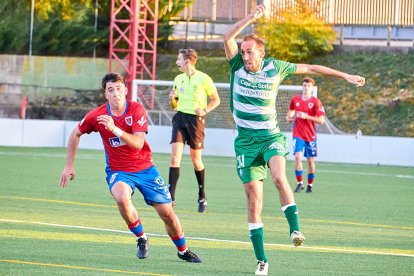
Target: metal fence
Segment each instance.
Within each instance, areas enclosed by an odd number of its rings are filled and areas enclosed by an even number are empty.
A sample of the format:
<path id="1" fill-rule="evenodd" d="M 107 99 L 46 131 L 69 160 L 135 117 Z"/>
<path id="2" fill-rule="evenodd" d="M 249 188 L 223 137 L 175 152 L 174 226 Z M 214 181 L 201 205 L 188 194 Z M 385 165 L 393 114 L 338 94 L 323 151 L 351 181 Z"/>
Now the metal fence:
<path id="1" fill-rule="evenodd" d="M 327 23 L 332 25 L 338 34 L 337 40 L 341 45 L 346 40 L 368 40 L 374 42 L 386 42 L 387 47 L 391 45 L 391 41 L 399 46 L 411 48 L 414 44 L 414 0 L 303 0 L 304 3 L 314 10 L 317 17 Z M 264 2 L 267 6 L 267 18 L 277 17 L 281 11 L 287 9 L 300 1 L 298 0 L 266 0 L 262 1 L 244 0 L 195 0 L 181 15 L 170 22 L 174 27 L 174 32 L 170 39 L 175 40 L 203 40 L 220 39 L 228 26 L 248 14 L 257 2 Z M 249 33 L 249 27 L 244 30 Z"/>
<path id="2" fill-rule="evenodd" d="M 315 10 L 318 17 L 327 23 L 335 25 L 383 25 L 406 26 L 414 26 L 414 0 L 304 0 L 302 1 Z M 262 2 L 266 4 L 268 8 L 268 16 L 275 16 L 280 11 L 299 2 L 298 0 L 265 0 L 261 1 L 241 0 L 196 0 L 181 14 L 180 19 L 188 19 L 198 21 L 208 19 L 212 21 L 235 21 L 243 17 L 251 11 L 255 4 Z"/>
<path id="3" fill-rule="evenodd" d="M 304 2 L 316 11 L 316 15 L 327 23 L 337 25 L 382 25 L 405 26 L 414 26 L 414 0 L 308 0 Z M 287 8 L 297 2 L 296 0 L 274 0 L 270 2 L 271 10 L 270 15 L 276 15 L 279 11 Z"/>

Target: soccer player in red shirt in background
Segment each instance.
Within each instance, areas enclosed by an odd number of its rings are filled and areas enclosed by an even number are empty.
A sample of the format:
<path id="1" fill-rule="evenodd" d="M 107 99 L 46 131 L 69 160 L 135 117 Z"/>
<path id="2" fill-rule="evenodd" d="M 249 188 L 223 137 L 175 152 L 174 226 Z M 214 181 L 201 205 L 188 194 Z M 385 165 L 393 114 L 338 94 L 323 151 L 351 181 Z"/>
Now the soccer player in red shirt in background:
<path id="1" fill-rule="evenodd" d="M 148 239 L 143 229 L 142 222 L 135 207 L 132 202 L 132 195 L 137 187 L 147 204 L 153 206 L 164 223 L 167 232 L 177 248 L 179 258 L 192 263 L 202 263 L 201 259 L 187 248 L 185 236 L 178 218 L 173 210 L 171 197 L 168 186 L 160 175 L 156 167 L 153 163 L 151 150 L 145 138 L 148 128 L 147 112 L 142 104 L 125 99 L 128 91 L 125 85 L 125 79 L 120 73 L 108 73 L 102 80 L 102 87 L 108 102 L 87 113 L 69 137 L 66 164 L 61 175 L 60 184 L 62 188 L 67 187 L 69 181 L 75 178 L 74 160 L 81 136 L 86 133 L 99 132 L 101 136 L 104 146 L 106 161 L 107 184 L 110 192 L 117 204 L 120 213 L 131 231 L 137 238 L 137 257 L 144 260 L 148 255 Z"/>
<path id="2" fill-rule="evenodd" d="M 297 181 L 297 186 L 294 192 L 299 192 L 304 189 L 303 180 L 303 175 L 302 156 L 307 157 L 308 169 L 308 182 L 306 192 L 308 193 L 312 192 L 312 186 L 315 175 L 315 163 L 314 159 L 317 155 L 316 124 L 323 124 L 325 112 L 321 101 L 312 95 L 315 82 L 311 77 L 304 77 L 302 84 L 302 94 L 293 96 L 290 103 L 289 110 L 286 117 L 288 122 L 294 121 L 293 134 L 293 143 L 295 159 L 295 173 Z"/>

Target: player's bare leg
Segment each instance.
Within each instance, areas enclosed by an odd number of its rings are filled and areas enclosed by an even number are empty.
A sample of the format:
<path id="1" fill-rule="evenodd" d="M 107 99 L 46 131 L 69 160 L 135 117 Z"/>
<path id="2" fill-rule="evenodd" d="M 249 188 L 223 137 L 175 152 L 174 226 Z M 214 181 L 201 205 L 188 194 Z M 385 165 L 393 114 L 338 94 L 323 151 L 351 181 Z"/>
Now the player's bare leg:
<path id="1" fill-rule="evenodd" d="M 315 173 L 316 169 L 314 157 L 309 157 L 307 158 L 308 168 L 308 173 Z"/>
<path id="2" fill-rule="evenodd" d="M 184 148 L 184 143 L 181 142 L 171 143 L 171 150 L 172 150 L 170 162 L 170 167 L 179 167 L 181 162 L 183 152 Z"/>
<path id="3" fill-rule="evenodd" d="M 248 222 L 251 223 L 262 223 L 261 217 L 261 213 L 263 204 L 263 182 L 261 181 L 250 181 L 252 182 L 245 183 L 244 186 L 247 201 L 248 217 Z"/>
<path id="4" fill-rule="evenodd" d="M 190 149 L 190 155 L 194 168 L 196 171 L 200 171 L 204 169 L 205 168 L 203 163 L 202 160 L 202 150 L 200 149 Z"/>
<path id="5" fill-rule="evenodd" d="M 282 207 L 282 211 L 284 212 L 289 224 L 291 240 L 296 247 L 302 245 L 305 239 L 300 230 L 298 213 L 298 209 L 294 199 L 293 193 L 287 179 L 286 174 L 286 161 L 285 157 L 281 156 L 273 156 L 269 161 L 269 167 L 272 175 L 272 179 L 275 185 L 279 192 L 279 196 Z"/>
<path id="6" fill-rule="evenodd" d="M 171 237 L 175 236 L 179 236 L 183 234 L 183 233 L 180 222 L 173 209 L 171 203 L 166 203 L 168 204 L 153 204 L 153 205 L 159 216 L 163 221 L 168 235 Z"/>
<path id="7" fill-rule="evenodd" d="M 294 203 L 294 198 L 293 193 L 287 179 L 286 172 L 286 161 L 285 157 L 281 156 L 273 156 L 269 161 L 269 166 L 272 177 L 273 182 L 278 190 L 280 199 L 281 206 L 289 205 Z"/>
<path id="8" fill-rule="evenodd" d="M 111 189 L 111 193 L 113 197 L 117 204 L 119 212 L 127 224 L 130 224 L 134 222 L 138 219 L 138 213 L 132 202 L 132 200 L 131 196 L 132 190 L 130 186 L 125 183 L 121 182 L 117 182 Z"/>
<path id="9" fill-rule="evenodd" d="M 121 182 L 117 182 L 111 189 L 111 193 L 117 204 L 119 212 L 127 224 L 130 230 L 137 238 L 137 258 L 143 259 L 148 257 L 148 239 L 143 229 L 143 227 L 137 211 L 134 205 L 133 205 L 131 196 L 132 190 L 130 186 L 125 183 Z"/>

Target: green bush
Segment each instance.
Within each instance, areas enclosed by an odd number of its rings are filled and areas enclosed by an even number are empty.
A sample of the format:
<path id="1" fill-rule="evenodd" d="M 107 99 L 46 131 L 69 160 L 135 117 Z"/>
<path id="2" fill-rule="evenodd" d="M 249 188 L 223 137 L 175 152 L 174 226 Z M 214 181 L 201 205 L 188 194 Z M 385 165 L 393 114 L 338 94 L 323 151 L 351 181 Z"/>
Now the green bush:
<path id="1" fill-rule="evenodd" d="M 0 1 L 0 54 L 10 53 L 17 54 L 27 54 L 29 50 L 29 41 L 30 11 L 26 7 L 24 3 L 20 3 L 8 1 Z"/>
<path id="2" fill-rule="evenodd" d="M 280 59 L 296 63 L 301 62 L 306 62 L 317 56 L 327 53 L 333 50 L 332 44 L 336 37 L 336 33 L 331 26 L 316 18 L 315 12 L 302 1 L 296 1 L 294 5 L 287 8 L 281 11 L 273 18 L 266 20 L 260 20 L 257 25 L 257 33 L 266 40 L 267 51 L 270 55 Z"/>
<path id="3" fill-rule="evenodd" d="M 158 27 L 158 42 L 160 47 L 165 47 L 168 40 L 168 37 L 172 34 L 174 30 L 174 26 L 170 24 L 170 20 L 175 17 L 179 15 L 186 7 L 191 5 L 195 0 L 159 0 Z"/>

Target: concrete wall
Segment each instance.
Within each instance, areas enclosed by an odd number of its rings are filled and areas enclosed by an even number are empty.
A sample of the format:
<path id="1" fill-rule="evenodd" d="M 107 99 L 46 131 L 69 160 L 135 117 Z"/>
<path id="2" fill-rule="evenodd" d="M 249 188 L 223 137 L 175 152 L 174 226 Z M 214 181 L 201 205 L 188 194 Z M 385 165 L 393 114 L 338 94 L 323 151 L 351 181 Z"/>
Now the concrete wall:
<path id="1" fill-rule="evenodd" d="M 107 73 L 108 69 L 108 59 L 97 58 L 61 57 L 33 56 L 5 55 L 0 55 L 0 93 L 14 93 L 33 94 L 70 93 L 71 90 L 95 90 L 100 88 L 100 82 L 103 75 Z"/>
<path id="2" fill-rule="evenodd" d="M 358 138 L 352 135 L 321 135 L 318 135 L 318 147 L 319 151 L 318 162 L 331 162 L 344 163 L 404 166 L 414 167 L 414 138 L 392 137 L 362 136 Z M 54 147 L 66 147 L 69 135 L 78 122 L 69 121 L 28 120 L 12 119 L 0 119 L 0 128 L 3 132 L 0 136 L 0 146 Z M 226 156 L 230 157 L 234 156 L 233 147 L 233 140 L 237 133 L 235 130 L 227 129 L 206 129 L 206 137 L 204 154 L 212 156 Z M 151 126 L 147 138 L 154 153 L 170 153 L 170 147 L 169 143 L 171 135 L 171 127 L 167 126 Z M 79 147 L 86 149 L 104 149 L 99 134 L 93 133 L 89 135 L 82 136 Z M 289 144 L 292 144 L 290 132 L 288 134 L 289 140 Z M 288 159 L 292 160 L 293 156 L 289 155 Z M 186 147 L 186 153 L 188 153 L 188 147 Z"/>

